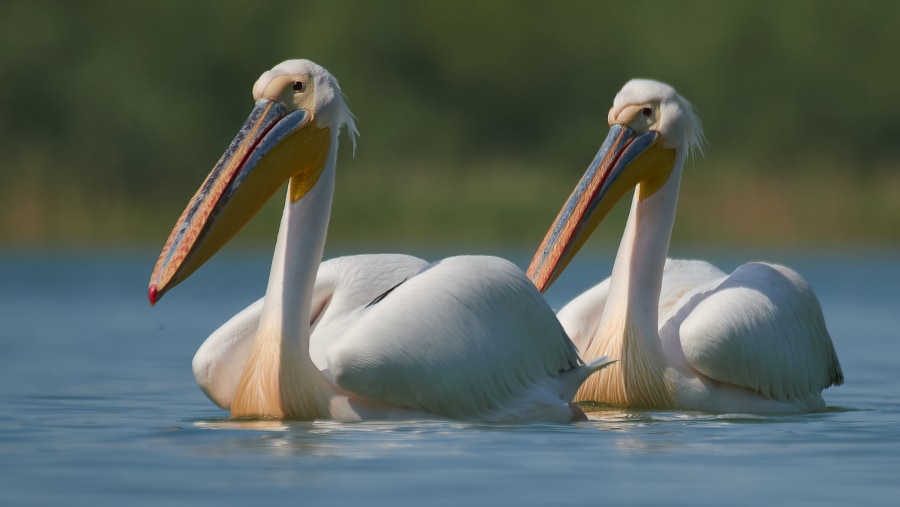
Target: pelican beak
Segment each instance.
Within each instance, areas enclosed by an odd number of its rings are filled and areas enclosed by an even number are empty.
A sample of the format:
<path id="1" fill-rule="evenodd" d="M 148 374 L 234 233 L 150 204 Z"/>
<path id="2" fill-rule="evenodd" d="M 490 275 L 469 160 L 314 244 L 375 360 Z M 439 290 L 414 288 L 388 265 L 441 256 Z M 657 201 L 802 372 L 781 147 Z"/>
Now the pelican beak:
<path id="1" fill-rule="evenodd" d="M 594 230 L 616 204 L 629 190 L 642 183 L 639 199 L 648 197 L 661 187 L 671 173 L 675 160 L 675 150 L 663 147 L 661 135 L 652 129 L 640 135 L 627 125 L 613 124 L 599 151 L 557 217 L 534 256 L 526 273 L 541 292 L 546 291 L 573 258 Z"/>
<path id="2" fill-rule="evenodd" d="M 315 184 L 324 167 L 329 147 L 329 128 L 318 128 L 311 112 L 303 108 L 290 112 L 279 102 L 260 98 L 235 138 L 190 201 L 173 228 L 158 259 L 150 280 L 148 295 L 151 304 L 155 305 L 164 293 L 188 277 L 208 260 L 232 238 L 254 216 L 286 180 L 297 179 L 298 185 L 292 185 L 291 198 L 296 201 Z"/>

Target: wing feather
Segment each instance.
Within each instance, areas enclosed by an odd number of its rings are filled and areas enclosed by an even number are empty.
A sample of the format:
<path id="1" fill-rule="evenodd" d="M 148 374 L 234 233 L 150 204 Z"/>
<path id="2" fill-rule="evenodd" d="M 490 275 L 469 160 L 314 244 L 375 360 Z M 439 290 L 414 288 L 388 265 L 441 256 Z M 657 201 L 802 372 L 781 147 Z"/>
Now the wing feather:
<path id="1" fill-rule="evenodd" d="M 661 327 L 661 336 L 678 331 L 685 358 L 692 367 L 702 374 L 714 380 L 747 388 L 768 398 L 783 401 L 801 400 L 817 395 L 826 387 L 842 383 L 843 375 L 817 299 L 808 285 L 796 272 L 782 266 L 760 263 L 749 263 L 740 267 L 725 279 L 704 284 L 682 297 Z"/>
<path id="2" fill-rule="evenodd" d="M 363 309 L 360 316 L 337 345 L 329 349 L 328 364 L 338 386 L 362 397 L 449 417 L 482 420 L 526 398 L 533 400 L 537 386 L 549 386 L 563 373 L 583 366 L 577 353 L 546 301 L 518 268 L 507 261 L 494 257 L 464 256 L 449 258 L 429 265 L 370 308 Z M 548 387 L 544 401 L 553 410 L 565 410 L 580 381 L 573 385 Z"/>

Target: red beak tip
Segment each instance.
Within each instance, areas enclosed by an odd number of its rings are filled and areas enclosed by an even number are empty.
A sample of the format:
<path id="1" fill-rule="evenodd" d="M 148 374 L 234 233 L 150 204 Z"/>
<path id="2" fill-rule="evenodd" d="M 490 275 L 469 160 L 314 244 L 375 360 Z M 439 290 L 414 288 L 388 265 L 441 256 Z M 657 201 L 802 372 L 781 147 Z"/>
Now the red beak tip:
<path id="1" fill-rule="evenodd" d="M 151 306 L 155 306 L 156 303 L 158 299 L 157 297 L 158 293 L 156 284 L 151 284 L 148 291 L 148 298 L 151 305 Z"/>

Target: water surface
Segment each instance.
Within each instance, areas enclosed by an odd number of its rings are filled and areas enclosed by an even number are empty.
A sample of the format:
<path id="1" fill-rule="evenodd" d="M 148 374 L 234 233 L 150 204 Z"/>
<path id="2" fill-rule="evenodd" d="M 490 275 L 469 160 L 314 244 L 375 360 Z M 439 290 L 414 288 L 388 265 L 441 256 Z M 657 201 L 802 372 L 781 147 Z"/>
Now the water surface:
<path id="1" fill-rule="evenodd" d="M 327 422 L 248 424 L 233 423 L 196 388 L 189 365 L 195 349 L 214 328 L 263 293 L 270 254 L 218 257 L 153 309 L 146 301 L 145 290 L 155 251 L 125 254 L 0 254 L 0 504 L 7 505 L 217 505 L 270 501 L 309 505 L 498 505 L 896 505 L 900 500 L 900 307 L 896 293 L 900 283 L 900 262 L 889 256 L 797 256 L 777 259 L 799 270 L 818 292 L 846 377 L 846 385 L 825 391 L 828 412 L 801 416 L 718 415 L 653 411 L 603 411 L 588 422 L 569 425 L 486 425 L 433 421 L 345 424 Z M 547 296 L 556 308 L 610 270 L 610 259 L 582 256 Z M 723 254 L 716 261 L 728 270 L 738 263 Z"/>

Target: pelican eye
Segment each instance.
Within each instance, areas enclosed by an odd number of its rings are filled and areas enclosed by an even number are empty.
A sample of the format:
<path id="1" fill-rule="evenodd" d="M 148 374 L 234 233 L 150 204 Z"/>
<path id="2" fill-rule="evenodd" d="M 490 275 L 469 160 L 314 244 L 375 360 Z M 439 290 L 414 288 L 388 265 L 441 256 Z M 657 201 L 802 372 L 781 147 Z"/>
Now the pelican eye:
<path id="1" fill-rule="evenodd" d="M 641 111 L 641 112 L 644 117 L 651 117 L 653 112 L 651 107 L 644 107 Z"/>
<path id="2" fill-rule="evenodd" d="M 294 81 L 292 85 L 292 89 L 296 92 L 300 92 L 305 91 L 306 87 L 304 82 L 300 81 Z"/>

